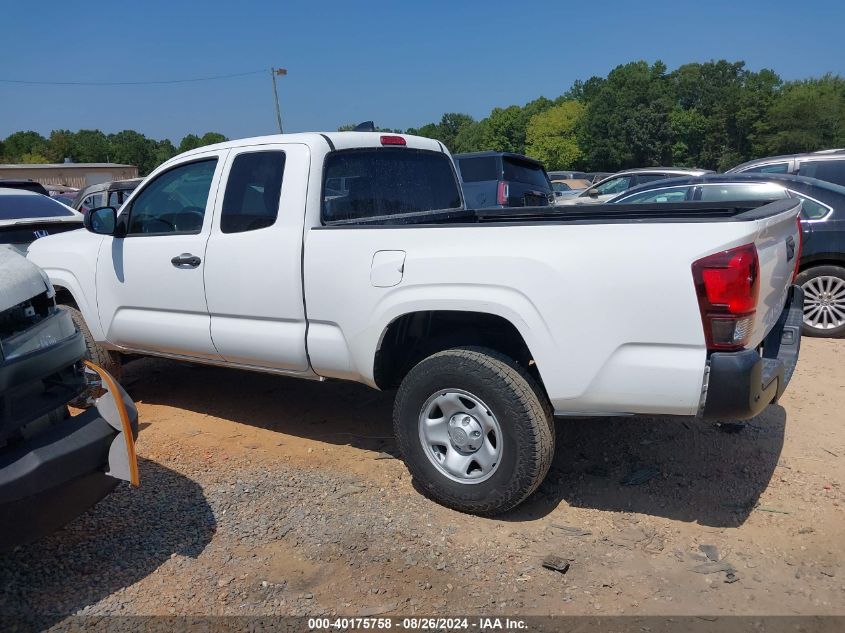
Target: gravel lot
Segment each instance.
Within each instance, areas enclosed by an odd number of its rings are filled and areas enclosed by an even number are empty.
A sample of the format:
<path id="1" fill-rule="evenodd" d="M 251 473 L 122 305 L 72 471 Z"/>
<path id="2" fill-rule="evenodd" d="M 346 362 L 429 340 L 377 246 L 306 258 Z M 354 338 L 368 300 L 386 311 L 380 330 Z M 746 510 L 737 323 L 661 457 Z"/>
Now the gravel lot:
<path id="1" fill-rule="evenodd" d="M 569 419 L 557 422 L 558 446 L 552 471 L 536 495 L 516 511 L 495 519 L 481 519 L 444 509 L 417 493 L 402 462 L 392 458 L 391 396 L 346 383 L 321 384 L 146 358 L 129 365 L 123 382 L 139 404 L 142 428 L 138 444 L 142 484 L 138 490 L 124 486 L 56 535 L 0 557 L 0 613 L 35 618 L 41 627 L 56 624 L 71 615 L 268 614 L 444 615 L 617 614 L 845 614 L 845 541 L 842 537 L 845 446 L 845 341 L 805 339 L 800 365 L 784 399 L 740 430 L 688 418 Z M 541 561 L 552 553 L 571 562 L 566 574 L 542 568 Z"/>

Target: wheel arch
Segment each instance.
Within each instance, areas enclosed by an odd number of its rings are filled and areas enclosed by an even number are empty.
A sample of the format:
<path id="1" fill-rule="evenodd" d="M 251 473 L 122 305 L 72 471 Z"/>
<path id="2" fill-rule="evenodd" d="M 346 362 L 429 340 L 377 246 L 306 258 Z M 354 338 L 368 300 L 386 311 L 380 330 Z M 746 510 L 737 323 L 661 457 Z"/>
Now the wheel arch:
<path id="1" fill-rule="evenodd" d="M 56 303 L 65 304 L 77 308 L 82 315 L 93 337 L 98 341 L 105 340 L 96 306 L 87 300 L 86 296 L 82 289 L 81 285 L 76 278 L 65 271 L 44 268 L 56 292 Z"/>
<path id="2" fill-rule="evenodd" d="M 520 329 L 508 318 L 491 312 L 457 309 L 410 310 L 392 319 L 383 330 L 374 356 L 373 375 L 375 384 L 382 389 L 389 389 L 397 386 L 412 367 L 428 356 L 450 348 L 469 346 L 481 346 L 501 353 L 512 359 L 534 377 L 542 388 L 543 382 L 534 355 Z"/>

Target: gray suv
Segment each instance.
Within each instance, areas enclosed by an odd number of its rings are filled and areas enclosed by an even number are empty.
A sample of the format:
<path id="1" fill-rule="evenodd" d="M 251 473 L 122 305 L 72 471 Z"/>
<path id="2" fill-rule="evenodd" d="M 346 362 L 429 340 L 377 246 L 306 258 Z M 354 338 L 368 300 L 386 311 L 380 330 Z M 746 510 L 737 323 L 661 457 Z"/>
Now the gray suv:
<path id="1" fill-rule="evenodd" d="M 747 162 L 736 166 L 725 173 L 762 173 L 799 175 L 826 181 L 845 186 L 845 149 L 832 149 L 808 153 L 767 157 Z"/>

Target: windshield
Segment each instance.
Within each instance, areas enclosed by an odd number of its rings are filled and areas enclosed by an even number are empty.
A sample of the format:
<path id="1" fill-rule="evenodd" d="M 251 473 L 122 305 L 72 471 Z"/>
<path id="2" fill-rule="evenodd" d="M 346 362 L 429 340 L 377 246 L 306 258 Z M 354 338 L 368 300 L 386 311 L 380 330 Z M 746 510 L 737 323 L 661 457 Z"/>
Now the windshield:
<path id="1" fill-rule="evenodd" d="M 74 217 L 73 211 L 61 203 L 46 196 L 31 194 L 11 194 L 9 195 L 0 195 L 0 220 L 13 220 L 35 218 L 64 217 Z"/>

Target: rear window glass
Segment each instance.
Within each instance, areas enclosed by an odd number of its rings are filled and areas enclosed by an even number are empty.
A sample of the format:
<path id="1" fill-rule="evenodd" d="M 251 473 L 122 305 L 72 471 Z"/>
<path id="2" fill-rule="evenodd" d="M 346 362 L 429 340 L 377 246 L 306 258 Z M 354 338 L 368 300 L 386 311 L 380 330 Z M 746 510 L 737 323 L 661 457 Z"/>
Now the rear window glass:
<path id="1" fill-rule="evenodd" d="M 743 170 L 743 173 L 788 173 L 788 163 L 777 163 L 775 164 L 771 164 L 753 167 Z"/>
<path id="2" fill-rule="evenodd" d="M 679 202 L 686 201 L 690 187 L 688 186 L 678 186 L 676 187 L 671 187 L 637 193 L 631 195 L 614 201 L 623 204 L 646 203 L 656 203 Z"/>
<path id="3" fill-rule="evenodd" d="M 809 161 L 801 163 L 799 167 L 799 175 L 818 179 L 842 185 L 845 185 L 845 160 L 833 160 L 831 161 Z"/>
<path id="4" fill-rule="evenodd" d="M 32 218 L 65 217 L 74 215 L 73 211 L 62 204 L 44 195 L 32 194 L 23 194 L 19 195 L 11 194 L 9 195 L 0 195 L 0 220 L 12 220 Z"/>
<path id="5" fill-rule="evenodd" d="M 673 177 L 668 174 L 639 174 L 636 180 L 637 184 L 643 184 L 657 181 L 667 179 Z"/>
<path id="6" fill-rule="evenodd" d="M 546 190 L 550 190 L 550 184 L 544 170 L 541 166 L 535 164 L 519 161 L 506 157 L 504 160 L 504 180 L 518 182 L 531 185 Z"/>
<path id="7" fill-rule="evenodd" d="M 498 160 L 494 157 L 479 157 L 477 158 L 460 158 L 458 162 L 462 180 L 467 183 L 472 182 L 490 181 L 499 179 L 498 166 Z"/>
<path id="8" fill-rule="evenodd" d="M 803 202 L 801 214 L 803 218 L 813 220 L 824 218 L 829 212 L 831 208 L 817 201 L 807 197 L 799 193 L 793 191 L 792 194 L 797 197 Z"/>
<path id="9" fill-rule="evenodd" d="M 451 161 L 444 153 L 399 148 L 372 149 L 340 151 L 329 154 L 325 162 L 322 217 L 326 222 L 350 220 L 419 212 L 460 208 L 461 200 Z"/>
<path id="10" fill-rule="evenodd" d="M 715 202 L 728 201 L 746 201 L 773 200 L 788 197 L 785 189 L 778 185 L 766 183 L 755 183 L 753 184 L 722 184 L 702 185 L 700 200 L 705 201 Z"/>

